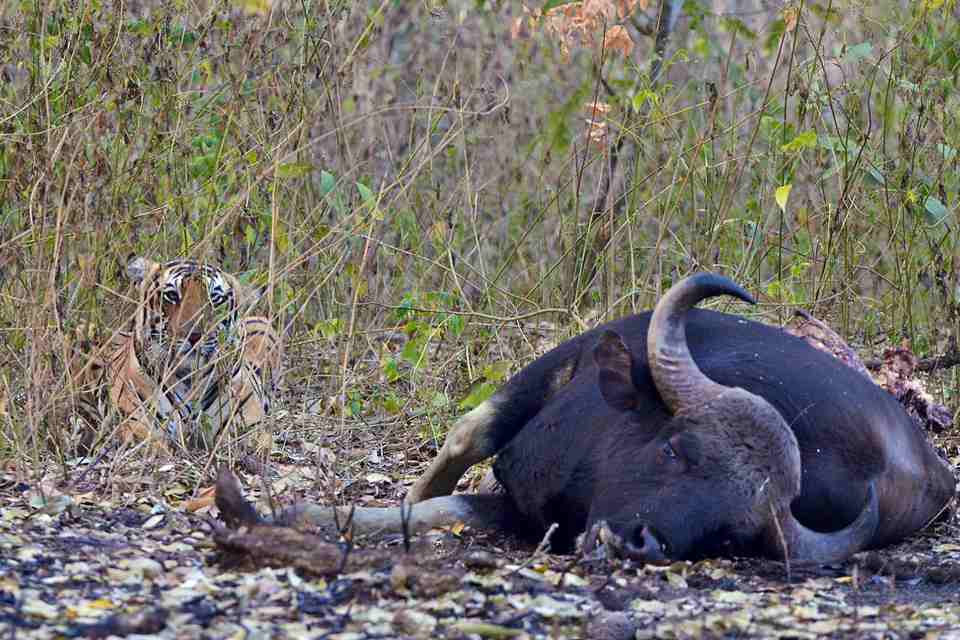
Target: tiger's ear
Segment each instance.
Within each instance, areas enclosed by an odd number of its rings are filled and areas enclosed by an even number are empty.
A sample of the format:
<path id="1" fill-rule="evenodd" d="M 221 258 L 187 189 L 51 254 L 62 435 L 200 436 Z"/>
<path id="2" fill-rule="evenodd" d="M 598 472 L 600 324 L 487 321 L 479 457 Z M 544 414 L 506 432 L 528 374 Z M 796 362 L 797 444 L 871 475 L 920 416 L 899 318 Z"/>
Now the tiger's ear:
<path id="1" fill-rule="evenodd" d="M 148 275 L 152 273 L 160 267 L 160 264 L 141 256 L 133 256 L 129 258 L 126 268 L 126 275 L 133 283 L 139 283 L 146 279 Z"/>

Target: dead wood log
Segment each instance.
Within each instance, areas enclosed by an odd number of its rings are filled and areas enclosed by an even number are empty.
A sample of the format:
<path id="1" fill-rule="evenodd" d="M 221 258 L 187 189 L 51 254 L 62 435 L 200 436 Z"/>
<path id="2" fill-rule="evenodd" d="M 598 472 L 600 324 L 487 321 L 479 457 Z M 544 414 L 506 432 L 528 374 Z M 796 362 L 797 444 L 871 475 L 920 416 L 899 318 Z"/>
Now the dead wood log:
<path id="1" fill-rule="evenodd" d="M 232 566 L 254 566 L 293 567 L 311 575 L 330 576 L 359 567 L 370 569 L 388 566 L 393 554 L 377 550 L 353 550 L 349 553 L 341 545 L 329 542 L 318 536 L 290 527 L 271 524 L 262 519 L 251 504 L 244 499 L 238 481 L 229 470 L 223 468 L 219 471 L 216 486 L 216 503 L 226 527 L 213 522 L 213 539 L 221 553 L 221 561 Z"/>

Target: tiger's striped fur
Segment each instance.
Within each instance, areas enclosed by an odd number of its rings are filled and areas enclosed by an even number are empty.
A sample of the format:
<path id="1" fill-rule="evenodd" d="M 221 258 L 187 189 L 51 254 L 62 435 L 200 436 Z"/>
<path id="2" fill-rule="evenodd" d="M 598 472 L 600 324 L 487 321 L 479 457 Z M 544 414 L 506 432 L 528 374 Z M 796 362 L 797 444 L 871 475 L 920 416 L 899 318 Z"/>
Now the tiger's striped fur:
<path id="1" fill-rule="evenodd" d="M 153 445 L 164 449 L 168 441 L 191 441 L 206 433 L 218 434 L 226 426 L 248 427 L 263 420 L 269 413 L 281 379 L 281 342 L 267 317 L 246 315 L 257 300 L 234 276 L 208 264 L 181 258 L 161 264 L 139 257 L 130 261 L 126 269 L 130 278 L 139 284 L 139 300 L 131 331 L 116 332 L 88 361 L 80 375 L 81 385 L 86 391 L 86 411 L 102 418 L 112 411 L 120 418 L 119 434 L 125 441 L 151 440 Z"/>

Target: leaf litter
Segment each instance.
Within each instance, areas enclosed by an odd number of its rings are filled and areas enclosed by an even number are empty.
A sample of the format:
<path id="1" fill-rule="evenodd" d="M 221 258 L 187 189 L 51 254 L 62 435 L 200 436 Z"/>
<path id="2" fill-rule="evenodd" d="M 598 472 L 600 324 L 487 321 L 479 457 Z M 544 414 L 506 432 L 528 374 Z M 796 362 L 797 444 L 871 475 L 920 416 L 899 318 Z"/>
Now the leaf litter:
<path id="1" fill-rule="evenodd" d="M 156 498 L 116 501 L 97 491 L 67 497 L 48 482 L 42 503 L 33 488 L 7 474 L 0 481 L 0 634 L 17 638 L 142 636 L 227 638 L 248 637 L 360 639 L 373 638 L 553 638 L 848 637 L 879 636 L 946 637 L 960 629 L 960 546 L 953 514 L 898 547 L 858 554 L 846 562 L 817 569 L 793 567 L 790 582 L 782 563 L 755 559 L 712 559 L 651 568 L 623 562 L 577 563 L 575 558 L 544 553 L 511 538 L 472 529 L 441 530 L 411 539 L 408 552 L 398 535 L 351 541 L 272 526 L 266 538 L 253 527 L 229 528 L 214 519 L 191 511 L 192 499 L 171 500 L 161 492 Z M 402 466 L 386 470 L 381 459 L 378 471 L 355 471 L 353 481 L 358 503 L 381 504 L 385 482 L 397 503 L 406 489 L 402 480 L 417 475 Z M 288 470 L 287 490 L 300 494 L 312 494 L 308 473 Z M 257 493 L 258 479 L 243 474 L 247 494 Z"/>
<path id="2" fill-rule="evenodd" d="M 767 638 L 960 637 L 960 525 L 952 509 L 925 531 L 894 547 L 857 554 L 845 562 L 818 568 L 792 567 L 789 578 L 784 563 L 758 559 L 711 559 L 657 567 L 553 555 L 510 537 L 458 525 L 404 541 L 401 535 L 348 541 L 337 535 L 275 527 L 260 530 L 237 521 L 226 527 L 216 506 L 212 478 L 184 478 L 184 464 L 150 465 L 140 476 L 105 473 L 88 460 L 73 469 L 84 481 L 62 482 L 62 468 L 27 474 L 12 465 L 0 468 L 0 637 L 317 638 L 364 640 L 371 638 L 594 638 L 598 639 L 760 637 Z M 269 462 L 241 460 L 235 470 L 260 514 L 269 515 L 272 499 L 287 502 L 306 498 L 323 504 L 396 505 L 433 455 L 431 445 L 418 447 L 424 426 L 404 416 L 375 428 L 359 419 L 354 426 L 335 417 L 290 413 Z M 950 429 L 932 434 L 956 469 L 958 446 Z M 462 480 L 458 490 L 476 490 L 486 469 L 476 467 Z"/>

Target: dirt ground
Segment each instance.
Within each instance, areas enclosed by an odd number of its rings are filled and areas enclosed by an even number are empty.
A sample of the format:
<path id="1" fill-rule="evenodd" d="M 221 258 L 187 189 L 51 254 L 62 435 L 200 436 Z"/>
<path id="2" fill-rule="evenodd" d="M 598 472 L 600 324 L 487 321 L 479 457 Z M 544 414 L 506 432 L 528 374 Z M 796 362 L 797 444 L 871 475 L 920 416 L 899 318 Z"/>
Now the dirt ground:
<path id="1" fill-rule="evenodd" d="M 341 544 L 342 570 L 252 566 L 251 559 L 224 552 L 211 538 L 216 509 L 203 490 L 196 499 L 179 479 L 177 465 L 165 465 L 123 488 L 122 478 L 103 483 L 97 469 L 73 469 L 68 483 L 59 471 L 36 483 L 18 481 L 12 472 L 0 476 L 0 638 L 147 636 L 165 638 L 566 638 L 860 637 L 960 638 L 960 528 L 954 514 L 897 547 L 859 554 L 843 564 L 811 569 L 752 559 L 723 559 L 675 563 L 667 567 L 639 567 L 622 561 L 583 563 L 572 557 L 546 554 L 515 540 L 468 529 L 438 531 L 412 540 L 408 550 L 399 536 Z M 350 429 L 318 422 L 312 432 L 321 446 L 288 440 L 289 460 L 271 463 L 264 473 L 280 503 L 305 496 L 324 501 L 325 485 L 361 505 L 395 505 L 433 453 L 431 445 L 411 453 L 399 437 L 405 427 Z M 266 514 L 265 484 L 256 474 L 239 472 L 245 493 Z M 469 491 L 483 472 L 473 470 L 460 486 Z"/>

